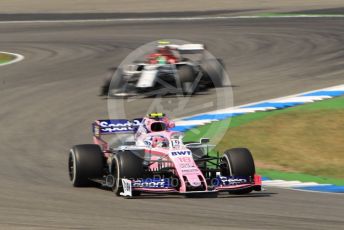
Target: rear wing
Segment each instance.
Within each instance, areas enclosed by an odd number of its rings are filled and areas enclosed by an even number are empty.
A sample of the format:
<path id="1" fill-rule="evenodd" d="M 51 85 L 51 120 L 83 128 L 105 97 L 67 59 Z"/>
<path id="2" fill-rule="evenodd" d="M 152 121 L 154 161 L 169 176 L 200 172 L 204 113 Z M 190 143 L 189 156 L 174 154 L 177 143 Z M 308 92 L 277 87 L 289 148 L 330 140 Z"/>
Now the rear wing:
<path id="1" fill-rule="evenodd" d="M 190 54 L 199 53 L 205 50 L 205 46 L 202 44 L 195 44 L 189 43 L 191 44 L 186 44 L 178 45 L 174 44 L 162 45 L 157 46 L 160 48 L 168 47 L 172 49 L 177 50 L 182 54 Z"/>
<path id="2" fill-rule="evenodd" d="M 181 52 L 190 52 L 195 51 L 193 52 L 202 51 L 205 49 L 203 44 L 185 44 L 183 45 L 179 45 L 177 49 Z"/>
<path id="3" fill-rule="evenodd" d="M 95 137 L 99 137 L 102 135 L 112 134 L 117 133 L 135 133 L 137 130 L 143 119 L 142 118 L 138 118 L 136 119 L 131 120 L 121 119 L 101 120 L 96 120 L 92 125 L 92 127 L 93 133 Z"/>

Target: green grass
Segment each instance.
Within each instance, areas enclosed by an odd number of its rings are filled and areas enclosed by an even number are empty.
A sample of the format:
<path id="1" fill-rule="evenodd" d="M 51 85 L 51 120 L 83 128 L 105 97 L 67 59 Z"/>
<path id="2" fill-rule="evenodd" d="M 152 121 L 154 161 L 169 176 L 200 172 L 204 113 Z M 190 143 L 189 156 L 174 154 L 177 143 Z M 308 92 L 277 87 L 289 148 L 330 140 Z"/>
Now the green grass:
<path id="1" fill-rule="evenodd" d="M 12 55 L 1 53 L 0 54 L 0 64 L 6 63 L 14 59 L 16 58 Z"/>
<path id="2" fill-rule="evenodd" d="M 257 164 L 258 170 L 275 170 L 286 173 L 292 173 L 293 179 L 299 179 L 300 174 L 324 178 L 339 178 L 337 179 L 331 179 L 337 184 L 344 180 L 344 141 L 344 96 L 332 99 L 308 104 L 287 109 L 267 112 L 260 112 L 233 117 L 229 125 L 229 120 L 215 122 L 186 132 L 185 140 L 189 141 L 198 139 L 205 136 L 214 139 L 218 144 L 216 148 L 221 152 L 229 148 L 241 146 L 248 147 L 252 151 Z M 217 134 L 225 131 L 225 136 L 221 139 Z M 262 171 L 266 173 L 269 171 Z"/>
<path id="3" fill-rule="evenodd" d="M 285 112 L 304 111 L 327 110 L 340 109 L 344 109 L 344 97 L 335 98 L 330 100 L 326 100 L 294 107 L 282 110 L 278 110 L 265 112 L 259 112 L 246 114 L 231 118 L 226 120 L 215 122 L 193 129 L 185 133 L 185 141 L 191 141 L 198 140 L 202 137 L 204 137 L 204 134 L 207 133 L 209 138 L 210 137 L 216 138 L 216 135 L 222 131 L 226 131 L 230 128 L 240 127 L 238 126 L 244 125 L 252 121 L 263 119 L 267 117 L 285 113 Z"/>

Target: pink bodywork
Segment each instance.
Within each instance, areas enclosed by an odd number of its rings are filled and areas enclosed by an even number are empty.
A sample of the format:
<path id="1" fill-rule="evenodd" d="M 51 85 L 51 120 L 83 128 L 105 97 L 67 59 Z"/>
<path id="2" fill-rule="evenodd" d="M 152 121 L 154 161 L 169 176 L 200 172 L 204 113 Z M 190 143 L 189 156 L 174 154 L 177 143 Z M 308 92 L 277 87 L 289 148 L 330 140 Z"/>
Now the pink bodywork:
<path id="1" fill-rule="evenodd" d="M 192 187 L 204 186 L 204 191 L 208 191 L 208 187 L 206 179 L 201 171 L 198 167 L 193 158 L 191 150 L 182 143 L 183 133 L 166 130 L 166 131 L 146 133 L 139 134 L 140 139 L 147 139 L 155 137 L 155 136 L 164 137 L 169 141 L 169 145 L 166 147 L 153 147 L 149 145 L 141 146 L 145 149 L 145 153 L 149 155 L 151 160 L 162 160 L 165 167 L 170 167 L 174 169 L 174 174 L 177 175 L 180 181 L 179 191 L 173 188 L 133 188 L 133 191 L 142 191 L 156 193 L 172 192 L 187 193 L 187 186 L 186 188 L 187 181 Z M 226 185 L 228 186 L 221 185 L 216 187 L 211 191 L 226 191 L 242 189 L 257 186 L 261 186 L 261 176 L 255 174 L 254 179 L 254 183 L 241 184 L 235 185 Z M 95 132 L 93 139 L 94 143 L 100 145 L 102 148 L 106 159 L 111 153 L 108 143 L 101 138 L 102 137 Z M 158 170 L 159 166 L 159 162 L 155 162 L 148 167 L 153 171 Z M 174 123 L 165 119 L 168 129 L 174 127 Z M 146 121 L 147 123 L 151 123 L 151 121 Z"/>
<path id="2" fill-rule="evenodd" d="M 149 148 L 145 149 L 145 152 L 150 155 L 152 160 L 163 159 L 167 161 L 168 166 L 173 166 L 175 173 L 180 179 L 181 185 L 179 192 L 186 192 L 186 179 L 190 184 L 192 186 L 197 187 L 202 185 L 203 182 L 206 191 L 207 189 L 207 185 L 206 180 L 198 167 L 193 159 L 191 150 L 188 149 L 182 142 L 182 133 L 178 132 L 166 131 L 161 132 L 157 132 L 146 134 L 146 137 L 149 138 L 149 136 L 162 136 L 166 137 L 169 141 L 169 147 L 161 147 Z M 150 169 L 153 171 L 158 168 L 158 161 L 150 166 Z M 179 142 L 179 144 L 174 144 L 174 142 Z M 180 137 L 177 139 L 173 137 Z"/>

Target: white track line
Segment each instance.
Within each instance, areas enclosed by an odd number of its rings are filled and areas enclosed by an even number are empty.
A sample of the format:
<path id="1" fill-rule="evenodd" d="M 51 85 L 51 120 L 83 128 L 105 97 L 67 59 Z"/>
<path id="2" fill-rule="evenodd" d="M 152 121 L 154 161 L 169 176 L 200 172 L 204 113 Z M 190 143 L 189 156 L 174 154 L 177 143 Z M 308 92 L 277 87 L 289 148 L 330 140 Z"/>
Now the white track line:
<path id="1" fill-rule="evenodd" d="M 337 91 L 344 90 L 344 85 L 338 85 L 340 86 L 333 87 L 329 89 L 326 89 L 326 91 L 336 91 L 339 90 Z"/>
<path id="2" fill-rule="evenodd" d="M 276 187 L 282 187 L 280 188 L 289 187 L 293 187 L 298 186 L 296 187 L 307 186 L 328 186 L 332 184 L 321 184 L 314 182 L 308 182 L 294 181 L 276 180 L 266 180 L 268 181 L 263 181 L 263 185 L 267 186 Z"/>
<path id="3" fill-rule="evenodd" d="M 276 103 L 281 103 L 298 102 L 303 102 L 305 103 L 318 101 L 331 98 L 330 96 L 300 96 L 298 97 L 294 97 L 285 99 L 269 101 L 269 102 Z"/>
<path id="4" fill-rule="evenodd" d="M 271 107 L 263 107 L 251 108 L 250 107 L 248 111 L 244 111 L 248 108 L 241 108 L 244 107 L 251 106 L 262 103 L 275 101 L 286 100 L 297 97 L 308 97 L 314 101 L 332 98 L 333 97 L 327 96 L 302 96 L 302 95 L 316 92 L 321 91 L 330 91 L 343 90 L 344 88 L 344 84 L 340 85 L 339 85 L 326 88 L 323 88 L 315 90 L 303 92 L 283 97 L 274 98 L 250 103 L 222 109 L 197 114 L 189 116 L 181 117 L 174 120 L 176 121 L 180 121 L 180 120 L 201 115 L 210 114 L 221 114 L 227 112 L 235 112 L 239 111 L 244 113 L 251 112 L 271 110 L 275 110 L 277 108 Z M 316 98 L 317 100 L 314 99 Z M 241 109 L 246 109 L 244 110 Z"/>
<path id="5" fill-rule="evenodd" d="M 262 185 L 265 187 L 272 187 L 285 189 L 296 190 L 306 192 L 326 193 L 333 194 L 342 194 L 340 193 L 328 192 L 324 191 L 320 191 L 303 189 L 303 187 L 306 187 L 311 186 L 311 187 L 315 186 L 319 187 L 324 186 L 330 186 L 333 184 L 321 184 L 314 182 L 305 182 L 295 181 L 275 180 L 266 180 L 262 182 Z"/>
<path id="6" fill-rule="evenodd" d="M 115 19 L 111 18 L 105 19 L 84 19 L 52 20 L 39 20 L 7 21 L 0 21 L 0 24 L 15 23 L 77 23 L 100 22 L 139 22 L 162 21 L 188 21 L 211 20 L 216 20 L 239 19 L 264 19 L 287 18 L 285 19 L 292 18 L 344 18 L 344 15 L 305 15 L 299 14 L 301 15 L 282 15 L 260 16 L 218 16 L 210 17 L 212 16 L 196 17 L 174 17 L 140 18 L 121 18 Z"/>
<path id="7" fill-rule="evenodd" d="M 215 121 L 219 121 L 216 119 L 208 119 L 206 120 L 199 120 L 183 121 L 178 121 L 176 122 L 176 126 L 195 125 L 204 125 Z"/>
<path id="8" fill-rule="evenodd" d="M 24 56 L 20 54 L 13 53 L 0 51 L 0 55 L 2 52 L 2 54 L 6 54 L 10 55 L 15 56 L 15 59 L 8 62 L 0 64 L 0 67 L 3 66 L 12 64 L 23 60 L 24 58 Z"/>

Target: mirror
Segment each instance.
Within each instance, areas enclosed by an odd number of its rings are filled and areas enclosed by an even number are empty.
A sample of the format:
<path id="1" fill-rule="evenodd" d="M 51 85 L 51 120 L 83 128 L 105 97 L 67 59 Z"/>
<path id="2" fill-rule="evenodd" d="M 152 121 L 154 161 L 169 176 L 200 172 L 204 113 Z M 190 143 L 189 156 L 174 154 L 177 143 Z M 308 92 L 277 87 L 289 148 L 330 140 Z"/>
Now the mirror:
<path id="1" fill-rule="evenodd" d="M 201 144 L 206 144 L 210 142 L 210 139 L 208 138 L 201 138 L 200 141 Z"/>

